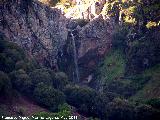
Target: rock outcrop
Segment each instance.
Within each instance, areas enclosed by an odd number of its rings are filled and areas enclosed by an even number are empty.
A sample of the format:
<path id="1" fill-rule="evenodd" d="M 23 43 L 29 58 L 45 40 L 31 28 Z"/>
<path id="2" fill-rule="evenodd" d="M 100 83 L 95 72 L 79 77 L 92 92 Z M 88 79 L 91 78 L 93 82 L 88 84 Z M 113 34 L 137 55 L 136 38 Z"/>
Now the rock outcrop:
<path id="1" fill-rule="evenodd" d="M 104 20 L 102 16 L 100 14 L 100 16 L 92 21 L 84 27 L 82 29 L 79 33 L 80 40 L 81 44 L 79 50 L 78 49 L 79 54 L 79 58 L 80 58 L 85 55 L 85 54 L 91 50 L 98 49 L 97 54 L 102 55 L 103 55 L 106 50 L 106 46 L 108 46 L 108 48 L 111 44 L 111 37 L 113 29 L 113 28 L 109 21 Z"/>
<path id="2" fill-rule="evenodd" d="M 111 22 L 108 21 L 103 19 L 103 18 L 100 14 L 100 16 L 92 21 L 84 27 L 82 29 L 79 33 L 80 46 L 79 47 L 78 52 L 79 62 L 79 66 L 82 71 L 81 72 L 81 77 L 86 81 L 88 77 L 94 74 L 94 71 L 96 68 L 101 59 L 105 56 L 111 47 L 112 46 L 111 41 L 112 39 L 113 27 L 111 23 Z"/>
<path id="3" fill-rule="evenodd" d="M 91 19 L 98 17 L 96 16 L 100 15 L 103 10 L 103 8 L 106 2 L 106 0 L 75 0 L 75 5 L 71 6 L 73 7 L 67 8 L 67 13 L 66 11 L 64 15 L 68 18 L 77 19 L 84 19 L 93 20 Z M 62 6 L 64 5 L 57 5 L 56 7 L 61 9 L 64 13 L 64 8 Z"/>
<path id="4" fill-rule="evenodd" d="M 6 0 L 6 1 L 2 3 L 0 7 L 1 7 L 0 12 L 1 10 L 0 21 L 0 32 L 5 33 L 6 37 L 19 45 L 23 48 L 24 48 L 27 53 L 30 57 L 34 57 L 40 62 L 38 63 L 44 64 L 50 67 L 54 67 L 57 61 L 56 60 L 57 54 L 59 49 L 61 49 L 64 44 L 68 34 L 66 26 L 67 22 L 67 19 L 61 14 L 60 10 L 56 9 L 52 9 L 47 6 L 40 3 L 40 2 L 29 0 Z"/>

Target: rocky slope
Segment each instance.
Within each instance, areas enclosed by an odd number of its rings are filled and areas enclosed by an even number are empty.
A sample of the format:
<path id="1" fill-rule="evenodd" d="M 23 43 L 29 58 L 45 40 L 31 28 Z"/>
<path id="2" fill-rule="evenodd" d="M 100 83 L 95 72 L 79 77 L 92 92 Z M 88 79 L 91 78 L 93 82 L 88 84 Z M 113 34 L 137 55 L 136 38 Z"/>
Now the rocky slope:
<path id="1" fill-rule="evenodd" d="M 79 63 L 83 69 L 87 70 L 95 66 L 97 59 L 96 61 L 95 57 L 100 57 L 104 55 L 110 47 L 111 43 L 111 36 L 113 28 L 109 21 L 104 20 L 101 15 L 82 28 L 79 26 L 77 22 L 66 18 L 61 12 L 61 11 L 55 8 L 51 8 L 37 1 L 32 1 L 28 0 L 28 1 L 23 0 L 11 1 L 7 0 L 1 3 L 0 8 L 1 6 L 0 32 L 4 33 L 6 37 L 21 46 L 25 50 L 29 57 L 35 57 L 38 62 L 43 65 L 50 67 L 54 69 L 61 68 L 56 65 L 65 59 L 64 58 L 71 62 L 73 57 L 72 52 L 69 53 L 65 48 L 70 48 L 70 51 L 73 49 L 71 39 L 71 32 L 74 32 L 76 48 L 78 54 L 76 58 L 79 58 Z M 87 59 L 88 63 L 87 61 L 84 65 L 83 61 Z M 89 73 L 82 78 L 87 77 Z M 92 66 L 90 67 L 84 67 L 86 66 Z M 71 64 L 67 67 L 72 66 Z M 72 72 L 74 71 L 72 68 Z M 66 71 L 68 70 L 63 70 Z"/>
<path id="2" fill-rule="evenodd" d="M 36 1 L 30 1 L 20 0 L 16 1 L 12 0 L 13 1 L 7 1 L 2 4 L 1 5 L 1 18 L 0 31 L 5 34 L 8 38 L 22 47 L 26 50 L 28 55 L 36 58 L 39 62 L 39 63 L 47 65 L 51 67 L 55 65 L 56 61 L 57 51 L 64 45 L 65 41 L 67 38 L 67 31 L 66 27 L 67 21 L 65 18 L 58 9 L 51 9 L 47 6 L 43 5 L 40 3 Z"/>

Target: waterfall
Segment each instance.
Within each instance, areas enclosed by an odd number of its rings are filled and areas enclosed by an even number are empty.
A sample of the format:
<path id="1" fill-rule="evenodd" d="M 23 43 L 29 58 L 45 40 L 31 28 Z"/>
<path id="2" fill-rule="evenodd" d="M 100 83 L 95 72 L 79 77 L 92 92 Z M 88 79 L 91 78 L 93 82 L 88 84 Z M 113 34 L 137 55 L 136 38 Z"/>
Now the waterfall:
<path id="1" fill-rule="evenodd" d="M 79 74 L 78 61 L 76 47 L 75 42 L 75 38 L 72 32 L 71 30 L 71 32 L 72 42 L 74 55 L 74 59 L 75 71 L 75 77 L 73 77 L 75 80 L 75 82 L 79 82 Z M 74 75 L 73 74 L 73 76 L 74 76 Z"/>

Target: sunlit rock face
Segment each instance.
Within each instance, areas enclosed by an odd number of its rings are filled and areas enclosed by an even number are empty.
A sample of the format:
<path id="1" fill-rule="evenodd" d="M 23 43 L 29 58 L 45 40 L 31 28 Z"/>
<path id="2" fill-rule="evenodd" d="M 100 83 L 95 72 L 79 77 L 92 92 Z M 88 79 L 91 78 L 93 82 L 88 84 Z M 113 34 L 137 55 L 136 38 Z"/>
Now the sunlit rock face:
<path id="1" fill-rule="evenodd" d="M 75 5 L 72 7 L 68 8 L 64 15 L 68 18 L 75 19 L 86 19 L 91 20 L 101 14 L 103 8 L 106 1 L 107 0 L 75 0 Z"/>
<path id="2" fill-rule="evenodd" d="M 25 49 L 30 57 L 35 57 L 39 62 L 40 63 L 52 67 L 56 64 L 57 54 L 59 49 L 61 49 L 64 44 L 67 37 L 68 32 L 66 27 L 67 21 L 67 19 L 61 14 L 60 10 L 56 9 L 52 9 L 47 6 L 36 1 L 28 2 L 24 0 L 19 0 L 15 1 L 13 0 L 5 2 L 1 5 L 2 9 L 0 9 L 2 15 L 0 15 L 1 19 L 0 28 L 0 32 L 4 33 L 7 37 L 10 41 L 11 40 L 19 45 Z"/>
<path id="3" fill-rule="evenodd" d="M 81 43 L 81 45 L 78 51 L 79 53 L 79 58 L 81 58 L 86 53 L 90 50 L 96 49 L 98 48 L 97 54 L 102 55 L 105 50 L 106 46 L 111 45 L 111 37 L 113 30 L 113 28 L 110 22 L 105 20 L 104 20 L 102 16 L 99 16 L 99 17 L 95 19 L 88 24 L 82 28 L 82 30 L 78 33 L 81 35 L 79 35 Z"/>

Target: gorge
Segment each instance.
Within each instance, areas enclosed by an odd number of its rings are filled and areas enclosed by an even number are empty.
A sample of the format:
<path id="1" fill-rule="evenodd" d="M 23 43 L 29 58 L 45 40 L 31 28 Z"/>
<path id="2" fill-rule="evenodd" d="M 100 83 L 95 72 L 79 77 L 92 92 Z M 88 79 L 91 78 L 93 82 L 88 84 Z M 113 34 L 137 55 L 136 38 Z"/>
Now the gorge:
<path id="1" fill-rule="evenodd" d="M 73 115 L 77 115 L 80 120 L 144 120 L 160 120 L 160 81 L 160 21 L 159 14 L 160 8 L 160 4 L 158 0 L 146 0 L 142 1 L 124 0 L 63 0 L 58 1 L 54 0 L 1 0 L 0 3 L 0 116 L 4 114 L 18 116 L 32 115 L 43 116 L 59 116 L 63 115 L 67 117 Z"/>

